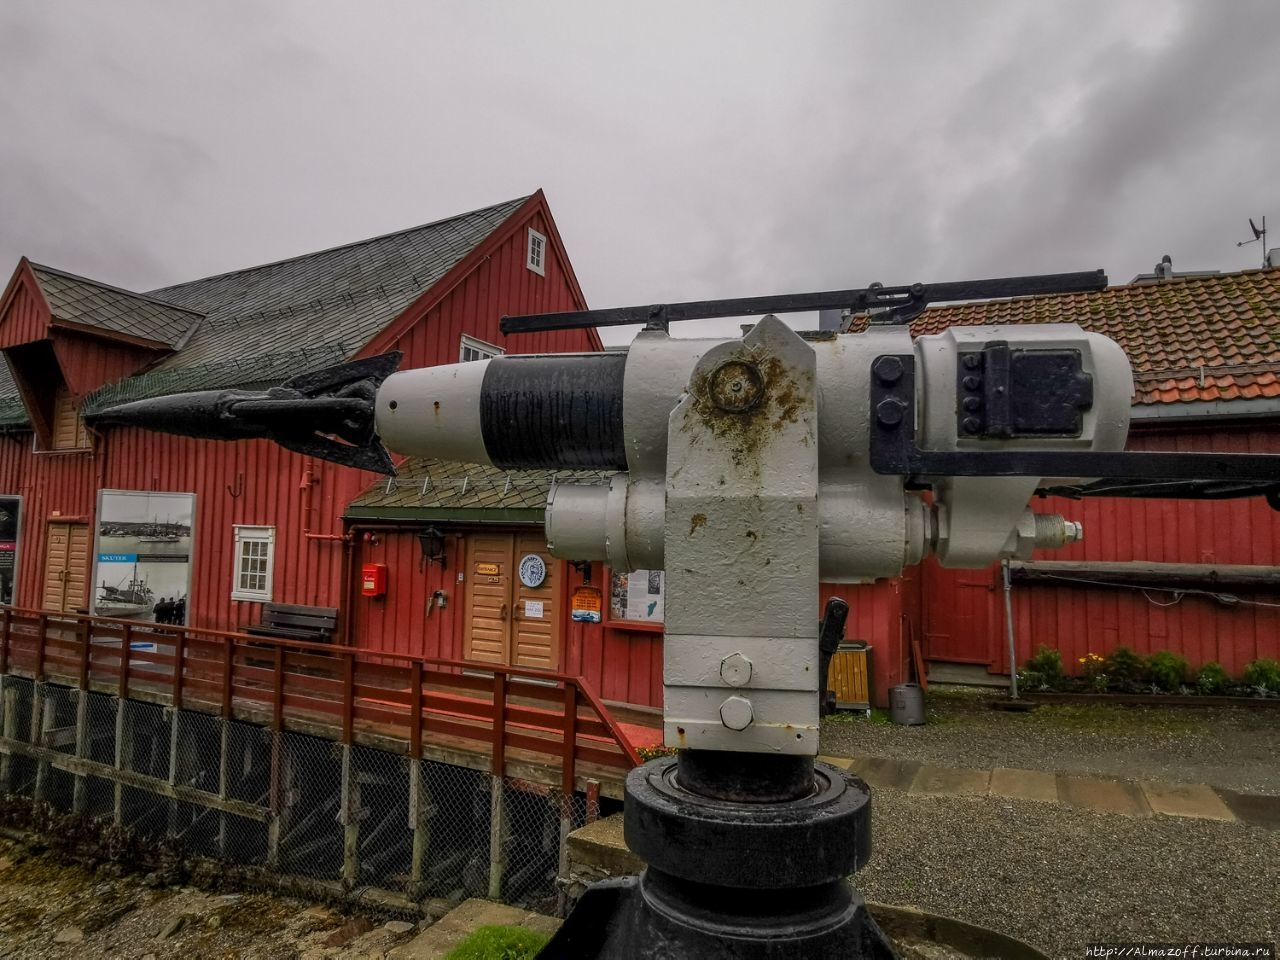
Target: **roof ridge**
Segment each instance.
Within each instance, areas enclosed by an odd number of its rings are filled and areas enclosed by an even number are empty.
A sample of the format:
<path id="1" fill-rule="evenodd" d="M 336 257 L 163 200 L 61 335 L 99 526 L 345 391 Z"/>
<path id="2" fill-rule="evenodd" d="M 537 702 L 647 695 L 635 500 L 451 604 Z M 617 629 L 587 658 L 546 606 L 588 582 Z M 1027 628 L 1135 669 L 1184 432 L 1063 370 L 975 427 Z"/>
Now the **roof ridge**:
<path id="1" fill-rule="evenodd" d="M 165 291 L 281 265 L 310 258 L 337 251 L 355 248 L 363 245 L 439 226 L 457 220 L 477 215 L 509 205 L 521 205 L 530 199 L 534 194 L 511 199 L 415 226 L 392 231 L 354 242 L 342 244 L 255 265 L 223 272 L 157 288 L 151 291 L 152 295 Z"/>
<path id="2" fill-rule="evenodd" d="M 47 265 L 28 260 L 29 264 L 33 270 L 40 270 L 72 280 L 92 285 L 102 289 L 108 290 L 171 309 L 186 313 L 200 319 L 206 318 L 205 313 L 161 299 L 149 293 L 133 291 Z"/>

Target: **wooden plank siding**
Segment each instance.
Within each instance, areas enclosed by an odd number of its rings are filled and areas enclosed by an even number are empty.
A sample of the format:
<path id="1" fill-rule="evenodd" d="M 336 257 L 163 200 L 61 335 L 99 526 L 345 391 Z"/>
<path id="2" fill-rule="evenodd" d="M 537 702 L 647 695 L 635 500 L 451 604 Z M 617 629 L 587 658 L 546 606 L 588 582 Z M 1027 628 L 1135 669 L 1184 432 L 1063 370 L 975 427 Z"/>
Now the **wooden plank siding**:
<path id="1" fill-rule="evenodd" d="M 1042 644 L 1060 651 L 1069 671 L 1088 653 L 1104 655 L 1122 644 L 1144 655 L 1165 649 L 1182 655 L 1194 669 L 1210 661 L 1219 662 L 1232 676 L 1239 676 L 1246 664 L 1257 657 L 1280 657 L 1280 605 L 1280 595 L 1219 588 L 1212 591 L 1229 599 L 1117 587 L 1016 583 L 1013 592 L 1018 665 L 1024 663 Z M 1061 550 L 1037 551 L 1034 560 L 1232 564 L 1274 567 L 1280 564 L 1280 515 L 1259 498 L 1231 501 L 1133 500 L 1103 497 L 1078 501 L 1050 498 L 1033 504 L 1038 512 L 1058 512 L 1083 524 L 1084 540 Z M 989 605 L 985 631 L 948 638 L 956 657 L 925 649 L 931 659 L 986 663 L 994 674 L 1010 671 L 998 565 L 984 570 L 954 572 L 989 587 L 980 591 L 954 586 L 956 578 L 929 580 L 933 588 L 912 611 L 914 619 L 927 624 L 934 610 L 945 616 L 966 605 L 962 592 L 983 596 Z M 1261 422 L 1177 427 L 1136 425 L 1130 437 L 1129 450 L 1280 454 L 1280 424 Z"/>
<path id="2" fill-rule="evenodd" d="M 46 338 L 50 317 L 49 308 L 28 263 L 24 257 L 0 302 L 0 349 Z"/>

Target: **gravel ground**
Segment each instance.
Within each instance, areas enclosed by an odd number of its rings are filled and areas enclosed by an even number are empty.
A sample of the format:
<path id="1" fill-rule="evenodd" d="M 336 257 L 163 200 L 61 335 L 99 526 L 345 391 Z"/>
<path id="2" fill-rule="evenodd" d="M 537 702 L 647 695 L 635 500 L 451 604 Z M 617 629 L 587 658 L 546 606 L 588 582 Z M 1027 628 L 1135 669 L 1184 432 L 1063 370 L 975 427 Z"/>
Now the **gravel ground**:
<path id="1" fill-rule="evenodd" d="M 1080 960 L 1089 941 L 1157 941 L 1276 942 L 1280 934 L 1280 832 L 1224 823 L 1166 817 L 1138 819 L 1089 813 L 1045 804 L 961 797 L 921 797 L 878 789 L 873 802 L 874 855 L 870 864 L 854 878 L 854 884 L 868 899 L 909 905 L 989 927 L 1023 940 L 1055 957 Z"/>
<path id="2" fill-rule="evenodd" d="M 912 727 L 891 724 L 881 715 L 840 714 L 823 720 L 821 752 L 835 756 L 863 754 L 961 767 L 1006 766 L 1131 778 L 1205 783 L 1245 792 L 1280 794 L 1280 709 L 1087 706 L 1048 705 L 1024 714 L 989 709 L 990 693 L 934 687 L 928 696 L 928 724 Z"/>

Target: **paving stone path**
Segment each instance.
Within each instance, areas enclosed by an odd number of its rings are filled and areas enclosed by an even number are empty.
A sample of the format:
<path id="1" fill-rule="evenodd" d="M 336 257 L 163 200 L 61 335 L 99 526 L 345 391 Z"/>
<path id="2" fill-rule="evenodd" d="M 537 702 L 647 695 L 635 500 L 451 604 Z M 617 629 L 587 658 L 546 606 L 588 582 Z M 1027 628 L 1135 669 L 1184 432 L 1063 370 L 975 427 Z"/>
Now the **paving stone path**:
<path id="1" fill-rule="evenodd" d="M 1058 804 L 1103 813 L 1132 817 L 1148 817 L 1156 814 L 1228 822 L 1236 821 L 1270 829 L 1280 829 L 1280 796 L 1246 794 L 1207 785 L 1145 780 L 1136 781 L 1005 767 L 982 769 L 950 767 L 882 757 L 857 756 L 853 757 L 819 757 L 823 761 L 856 774 L 873 787 L 899 790 L 919 795 L 942 796 L 991 796 Z"/>

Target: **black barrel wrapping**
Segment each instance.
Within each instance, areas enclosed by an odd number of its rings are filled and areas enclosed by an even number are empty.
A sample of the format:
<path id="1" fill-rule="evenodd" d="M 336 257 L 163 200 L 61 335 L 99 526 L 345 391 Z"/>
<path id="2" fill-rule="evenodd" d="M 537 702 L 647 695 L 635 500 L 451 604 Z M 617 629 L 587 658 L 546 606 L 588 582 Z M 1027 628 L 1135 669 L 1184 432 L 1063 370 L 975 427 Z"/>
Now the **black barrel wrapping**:
<path id="1" fill-rule="evenodd" d="M 601 353 L 592 355 L 544 355 L 500 357 L 490 360 L 481 389 L 481 426 L 486 451 L 494 466 L 511 469 L 626 469 L 623 429 L 623 381 L 626 355 Z"/>

